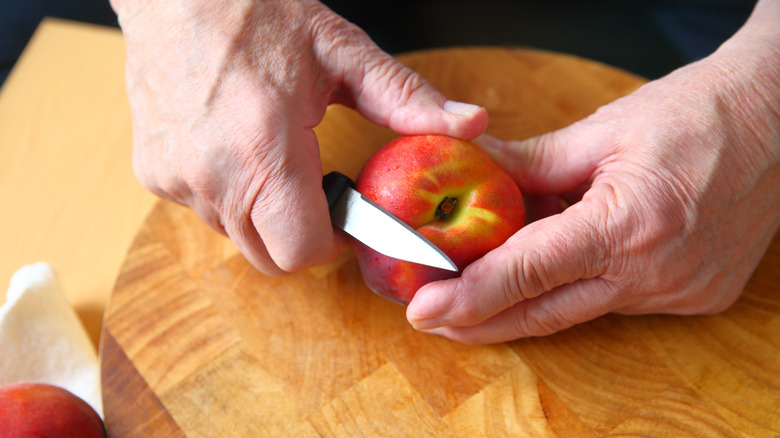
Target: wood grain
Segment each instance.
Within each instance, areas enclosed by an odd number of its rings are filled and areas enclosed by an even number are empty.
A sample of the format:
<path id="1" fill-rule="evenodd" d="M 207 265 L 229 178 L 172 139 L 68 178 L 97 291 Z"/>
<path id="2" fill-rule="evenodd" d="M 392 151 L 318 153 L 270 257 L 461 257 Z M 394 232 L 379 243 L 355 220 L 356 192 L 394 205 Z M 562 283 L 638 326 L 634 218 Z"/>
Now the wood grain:
<path id="1" fill-rule="evenodd" d="M 112 437 L 147 436 L 145 427 L 167 427 L 166 433 L 193 436 L 562 436 L 731 436 L 774 437 L 780 432 L 780 239 L 776 237 L 741 299 L 722 315 L 702 317 L 643 316 L 635 317 L 609 315 L 551 336 L 486 346 L 467 346 L 413 331 L 405 321 L 404 308 L 372 294 L 362 281 L 355 260 L 349 253 L 331 265 L 281 278 L 267 278 L 250 267 L 229 241 L 213 232 L 188 209 L 163 201 L 158 203 L 133 242 L 106 310 L 102 372 L 107 424 Z M 561 55 L 506 48 L 467 48 L 413 53 L 400 58 L 452 98 L 487 106 L 492 116 L 489 132 L 501 137 L 518 139 L 560 128 L 642 85 L 641 79 L 596 63 Z M 355 177 L 366 158 L 395 134 L 365 121 L 346 108 L 332 107 L 318 130 L 324 171 L 337 169 Z M 127 400 L 128 394 L 139 394 L 145 409 L 114 401 Z"/>

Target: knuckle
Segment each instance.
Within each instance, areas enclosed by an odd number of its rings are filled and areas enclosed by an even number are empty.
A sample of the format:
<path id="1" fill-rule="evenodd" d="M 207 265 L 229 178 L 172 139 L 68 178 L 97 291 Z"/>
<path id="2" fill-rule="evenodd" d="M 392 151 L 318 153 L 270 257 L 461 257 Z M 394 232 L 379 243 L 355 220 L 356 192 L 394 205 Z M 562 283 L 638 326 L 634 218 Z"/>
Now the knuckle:
<path id="1" fill-rule="evenodd" d="M 136 171 L 136 177 L 143 187 L 155 195 L 159 197 L 181 203 L 186 203 L 187 199 L 187 192 L 179 179 L 174 176 L 167 173 L 156 172 L 152 169 L 142 169 Z"/>
<path id="2" fill-rule="evenodd" d="M 581 216 L 580 220 L 568 227 L 576 227 L 567 230 L 566 234 L 562 237 L 561 241 L 577 241 L 579 246 L 573 260 L 581 274 L 583 278 L 592 278 L 602 275 L 610 264 L 614 263 L 619 260 L 611 256 L 618 253 L 617 246 L 623 243 L 624 220 L 617 219 L 614 214 L 615 208 L 608 206 L 604 208 L 591 209 Z M 565 246 L 561 251 L 566 251 Z"/>
<path id="3" fill-rule="evenodd" d="M 387 84 L 382 93 L 393 94 L 393 98 L 402 104 L 408 103 L 419 90 L 425 87 L 427 83 L 423 78 L 391 57 L 387 57 L 371 65 L 367 71 L 366 76 L 374 78 L 375 82 Z"/>
<path id="4" fill-rule="evenodd" d="M 559 331 L 574 325 L 570 322 L 558 312 L 541 307 L 535 306 L 534 308 L 526 307 L 524 311 L 515 320 L 515 324 L 513 329 L 517 337 L 534 336 L 545 336 Z"/>
<path id="5" fill-rule="evenodd" d="M 496 276 L 499 280 L 495 286 L 499 289 L 494 293 L 499 297 L 500 303 L 496 303 L 502 308 L 508 308 L 520 302 L 531 299 L 548 290 L 550 282 L 542 261 L 541 254 L 535 251 L 523 250 L 516 250 L 508 244 L 498 249 L 507 253 L 499 256 L 501 260 L 509 261 L 500 265 L 504 270 L 502 275 Z M 495 269 L 495 265 L 490 268 Z"/>
<path id="6" fill-rule="evenodd" d="M 193 198 L 204 195 L 199 189 L 203 187 L 210 188 L 215 186 L 210 178 L 209 165 L 198 160 L 187 160 L 171 161 L 165 158 L 167 154 L 158 152 L 158 145 L 141 142 L 137 142 L 134 146 L 132 158 L 132 168 L 136 178 L 143 187 L 157 196 L 194 207 L 195 202 Z M 207 195 L 203 199 L 212 200 Z"/>
<path id="7" fill-rule="evenodd" d="M 408 69 L 404 68 L 401 72 L 402 74 L 397 78 L 394 79 L 401 82 L 397 85 L 401 91 L 402 99 L 407 102 L 411 100 L 416 93 L 427 85 L 427 83 L 422 77 Z"/>
<path id="8" fill-rule="evenodd" d="M 508 298 L 514 300 L 511 304 L 521 301 L 533 298 L 548 290 L 552 287 L 540 253 L 535 251 L 523 251 L 517 257 L 517 262 L 510 265 L 511 273 L 505 277 L 513 282 L 506 285 L 506 291 Z"/>

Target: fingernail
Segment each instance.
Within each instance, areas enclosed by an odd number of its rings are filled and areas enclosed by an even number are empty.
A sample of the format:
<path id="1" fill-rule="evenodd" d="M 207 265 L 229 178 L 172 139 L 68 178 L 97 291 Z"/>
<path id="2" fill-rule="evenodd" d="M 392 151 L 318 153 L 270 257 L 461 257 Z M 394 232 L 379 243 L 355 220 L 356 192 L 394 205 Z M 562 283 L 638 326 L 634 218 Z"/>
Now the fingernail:
<path id="1" fill-rule="evenodd" d="M 455 114 L 468 116 L 473 114 L 481 108 L 477 105 L 460 102 L 448 100 L 443 105 L 443 109 L 448 112 Z"/>
<path id="2" fill-rule="evenodd" d="M 445 327 L 441 327 L 437 328 L 423 331 L 420 332 L 432 335 L 441 336 L 445 336 Z"/>
<path id="3" fill-rule="evenodd" d="M 414 329 L 420 331 L 426 331 L 436 329 L 444 326 L 439 319 L 435 318 L 427 319 L 413 321 L 409 321 Z"/>

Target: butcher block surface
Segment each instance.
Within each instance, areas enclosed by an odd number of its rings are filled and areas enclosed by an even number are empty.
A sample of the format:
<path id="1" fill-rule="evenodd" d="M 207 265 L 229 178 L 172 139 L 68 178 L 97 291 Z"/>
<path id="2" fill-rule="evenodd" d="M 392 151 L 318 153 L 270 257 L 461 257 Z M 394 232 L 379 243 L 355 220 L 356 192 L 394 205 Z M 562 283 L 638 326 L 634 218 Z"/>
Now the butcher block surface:
<path id="1" fill-rule="evenodd" d="M 363 283 L 351 251 L 331 264 L 280 278 L 267 277 L 254 270 L 229 241 L 209 228 L 188 208 L 160 200 L 141 227 L 125 260 L 106 309 L 100 350 L 106 427 L 111 437 L 190 437 L 429 436 L 433 437 L 524 436 L 542 437 L 673 436 L 777 437 L 780 432 L 780 239 L 776 237 L 740 299 L 726 312 L 713 316 L 605 316 L 554 335 L 489 346 L 468 346 L 414 331 L 405 320 L 405 308 L 373 294 Z M 398 58 L 427 78 L 451 99 L 484 105 L 491 114 L 489 133 L 501 138 L 521 139 L 563 127 L 641 86 L 643 80 L 614 68 L 569 56 L 511 48 L 460 48 L 407 54 Z M 397 135 L 367 122 L 349 109 L 333 106 L 317 129 L 324 172 L 339 170 L 355 178 L 370 154 Z"/>

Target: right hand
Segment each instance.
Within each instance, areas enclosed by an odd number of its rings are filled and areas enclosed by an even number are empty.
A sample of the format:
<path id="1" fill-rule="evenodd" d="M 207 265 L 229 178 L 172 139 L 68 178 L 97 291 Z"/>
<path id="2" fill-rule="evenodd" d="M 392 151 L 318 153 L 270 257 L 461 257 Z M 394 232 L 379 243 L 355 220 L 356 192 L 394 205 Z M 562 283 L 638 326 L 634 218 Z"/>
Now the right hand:
<path id="1" fill-rule="evenodd" d="M 544 217 L 525 226 L 498 248 L 466 267 L 460 277 L 423 285 L 407 308 L 407 317 L 415 328 L 470 344 L 497 343 L 524 337 L 547 335 L 612 312 L 623 314 L 711 314 L 725 310 L 738 298 L 780 227 L 780 28 L 780 1 L 761 0 L 748 23 L 713 55 L 678 70 L 604 106 L 590 116 L 567 127 L 523 141 L 502 141 L 485 136 L 478 141 L 517 182 L 522 192 L 544 202 Z M 562 212 L 558 199 L 575 203 Z"/>
<path id="2" fill-rule="evenodd" d="M 321 122 L 328 104 L 339 103 L 353 107 L 368 119 L 402 134 L 435 133 L 471 139 L 481 134 L 488 124 L 485 109 L 448 100 L 421 77 L 378 48 L 365 33 L 315 0 L 231 2 L 207 0 L 184 0 L 177 2 L 111 0 L 125 37 L 127 52 L 127 88 L 132 112 L 134 141 L 133 164 L 137 176 L 144 186 L 159 196 L 190 206 L 206 223 L 229 236 L 247 259 L 258 269 L 272 276 L 324 263 L 335 257 L 345 244 L 332 229 L 321 183 L 322 175 L 317 139 L 312 129 Z"/>

